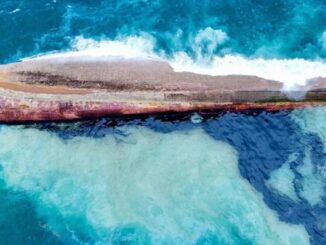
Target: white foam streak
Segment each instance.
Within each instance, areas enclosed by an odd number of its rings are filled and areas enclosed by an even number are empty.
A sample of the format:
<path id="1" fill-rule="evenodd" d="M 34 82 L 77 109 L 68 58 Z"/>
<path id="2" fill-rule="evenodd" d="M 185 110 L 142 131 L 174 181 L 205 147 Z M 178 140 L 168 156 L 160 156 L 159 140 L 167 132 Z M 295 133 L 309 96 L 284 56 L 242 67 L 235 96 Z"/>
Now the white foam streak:
<path id="1" fill-rule="evenodd" d="M 302 59 L 274 59 L 268 60 L 260 58 L 256 59 L 250 59 L 237 55 L 226 55 L 223 57 L 214 56 L 210 64 L 199 61 L 195 61 L 186 54 L 182 52 L 176 54 L 174 59 L 171 64 L 177 72 L 192 72 L 202 74 L 206 74 L 214 76 L 221 75 L 249 75 L 282 82 L 286 90 L 290 90 L 298 86 L 304 86 L 309 79 L 320 77 L 326 77 L 326 64 L 320 61 L 310 61 Z"/>
<path id="2" fill-rule="evenodd" d="M 154 51 L 155 41 L 151 36 L 145 35 L 143 36 L 131 36 L 115 40 L 96 40 L 82 37 L 78 37 L 73 41 L 71 45 L 73 47 L 71 51 L 52 53 L 24 59 L 22 60 L 39 59 L 50 59 L 65 58 L 98 59 L 100 58 L 109 59 L 113 57 L 134 58 L 160 58 Z"/>

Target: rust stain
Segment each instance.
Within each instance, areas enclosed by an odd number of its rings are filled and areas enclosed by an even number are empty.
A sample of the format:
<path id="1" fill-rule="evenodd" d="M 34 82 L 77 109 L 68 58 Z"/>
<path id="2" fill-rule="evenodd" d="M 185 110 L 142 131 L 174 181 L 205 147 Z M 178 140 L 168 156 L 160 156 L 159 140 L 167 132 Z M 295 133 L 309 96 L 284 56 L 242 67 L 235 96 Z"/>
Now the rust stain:
<path id="1" fill-rule="evenodd" d="M 306 107 L 326 105 L 326 94 L 324 90 L 325 85 L 322 83 L 315 87 L 313 91 L 308 91 L 306 99 L 314 102 L 302 101 L 291 101 L 283 94 L 279 83 L 251 77 L 218 77 L 204 76 L 187 73 L 176 73 L 171 70 L 165 70 L 165 66 L 155 69 L 150 65 L 144 70 L 141 63 L 134 67 L 127 64 L 102 73 L 97 70 L 91 70 L 88 64 L 79 64 L 63 72 L 55 72 L 54 74 L 44 71 L 46 66 L 41 66 L 39 71 L 21 71 L 16 67 L 20 66 L 24 69 L 24 64 L 20 63 L 12 68 L 3 68 L 0 72 L 0 122 L 58 121 L 73 120 L 102 117 L 113 115 L 127 115 L 188 112 L 196 111 L 201 112 L 228 111 L 239 112 L 261 110 L 270 111 L 289 110 Z M 56 67 L 58 71 L 64 70 L 63 64 L 58 63 Z M 106 64 L 98 64 L 103 70 L 107 68 Z M 84 80 L 75 79 L 80 73 Z M 42 97 L 38 94 L 48 94 Z"/>
<path id="2" fill-rule="evenodd" d="M 40 121 L 62 121 L 101 117 L 113 115 L 128 115 L 147 114 L 172 112 L 176 113 L 181 112 L 188 112 L 195 111 L 202 112 L 225 111 L 241 112 L 245 111 L 256 110 L 277 111 L 282 110 L 290 110 L 300 108 L 325 105 L 325 102 L 313 102 L 309 103 L 305 102 L 279 102 L 257 103 L 182 103 L 161 103 L 155 102 L 154 104 L 150 102 L 146 103 L 114 102 L 105 102 L 83 101 L 75 102 L 69 101 L 65 102 L 61 101 L 39 101 L 39 103 L 33 105 L 19 99 L 11 100 L 0 98 L 0 122 L 17 122 Z"/>

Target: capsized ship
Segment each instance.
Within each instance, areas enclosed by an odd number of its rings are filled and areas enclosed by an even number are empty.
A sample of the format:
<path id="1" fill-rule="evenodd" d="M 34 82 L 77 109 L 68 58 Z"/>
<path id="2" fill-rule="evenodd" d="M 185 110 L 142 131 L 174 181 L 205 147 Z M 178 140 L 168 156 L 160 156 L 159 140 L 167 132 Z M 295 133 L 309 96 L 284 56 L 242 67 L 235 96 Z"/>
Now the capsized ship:
<path id="1" fill-rule="evenodd" d="M 154 59 L 130 59 L 113 58 L 102 60 L 95 60 L 75 58 L 35 59 L 0 66 L 0 122 L 23 122 L 42 121 L 75 120 L 115 115 L 128 115 L 177 112 L 209 112 L 219 110 L 231 111 L 260 110 L 275 111 L 279 110 L 322 105 L 326 104 L 326 78 L 318 77 L 308 82 L 306 86 L 297 87 L 290 91 L 284 91 L 282 83 L 251 76 L 215 76 L 203 75 L 187 72 L 175 72 L 166 61 Z"/>

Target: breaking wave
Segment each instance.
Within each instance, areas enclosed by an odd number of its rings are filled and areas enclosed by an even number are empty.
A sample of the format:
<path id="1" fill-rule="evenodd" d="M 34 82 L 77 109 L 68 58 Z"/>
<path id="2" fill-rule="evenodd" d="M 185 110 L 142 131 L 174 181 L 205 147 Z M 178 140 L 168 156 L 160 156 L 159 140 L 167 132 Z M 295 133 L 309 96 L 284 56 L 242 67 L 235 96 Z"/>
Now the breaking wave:
<path id="1" fill-rule="evenodd" d="M 148 34 L 144 34 L 140 36 L 135 36 L 121 37 L 115 40 L 97 40 L 80 36 L 74 39 L 71 43 L 71 48 L 69 51 L 38 55 L 32 59 L 76 58 L 80 60 L 100 60 L 111 59 L 115 57 L 151 59 L 160 59 L 168 62 L 176 72 L 190 72 L 215 76 L 234 75 L 244 75 L 257 76 L 266 79 L 282 82 L 285 90 L 289 90 L 294 89 L 298 86 L 304 86 L 308 80 L 320 77 L 326 77 L 326 63 L 321 59 L 312 61 L 300 58 L 294 59 L 278 59 L 250 58 L 237 54 L 227 54 L 227 50 L 223 56 L 218 56 L 214 55 L 214 50 L 228 40 L 228 35 L 224 32 L 220 30 L 215 30 L 209 27 L 198 32 L 194 39 L 192 48 L 195 54 L 191 55 L 182 51 L 169 55 L 162 50 L 156 50 L 156 41 L 154 37 Z"/>

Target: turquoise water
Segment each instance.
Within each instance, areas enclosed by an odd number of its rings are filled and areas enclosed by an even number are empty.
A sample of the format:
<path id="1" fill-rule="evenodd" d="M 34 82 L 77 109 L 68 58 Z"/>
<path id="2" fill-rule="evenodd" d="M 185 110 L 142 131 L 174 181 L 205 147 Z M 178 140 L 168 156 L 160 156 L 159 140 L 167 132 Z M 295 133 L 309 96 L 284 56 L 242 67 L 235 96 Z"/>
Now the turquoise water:
<path id="1" fill-rule="evenodd" d="M 106 38 L 115 39 L 119 36 L 139 35 L 145 33 L 152 35 L 157 41 L 156 50 L 162 49 L 169 54 L 178 51 L 186 51 L 194 55 L 193 41 L 199 30 L 209 27 L 215 30 L 221 30 L 229 36 L 229 40 L 214 49 L 215 54 L 233 53 L 240 53 L 249 56 L 256 56 L 286 58 L 299 58 L 314 59 L 320 57 L 325 59 L 326 51 L 325 47 L 326 5 L 325 0 L 296 0 L 224 1 L 200 1 L 189 0 L 185 1 L 157 0 L 152 1 L 140 0 L 95 0 L 91 1 L 65 0 L 43 1 L 33 0 L 29 1 L 11 0 L 1 0 L 0 5 L 0 31 L 1 35 L 0 58 L 3 62 L 10 61 L 42 52 L 65 49 L 69 48 L 72 39 L 81 35 L 87 38 L 99 39 Z M 206 46 L 204 53 L 211 52 Z"/>
<path id="2" fill-rule="evenodd" d="M 228 113 L 202 118 L 190 115 L 177 117 L 109 118 L 71 123 L 47 123 L 31 125 L 0 125 L 0 244 L 265 244 L 326 244 L 326 167 L 326 108 L 317 108 L 287 112 L 268 113 L 264 112 L 238 114 Z M 41 58 L 74 57 L 81 59 L 105 59 L 111 56 L 160 58 L 168 61 L 175 71 L 188 71 L 212 75 L 244 74 L 282 81 L 287 89 L 296 84 L 303 84 L 310 78 L 326 75 L 326 0 L 197 1 L 95 0 L 12 1 L 0 0 L 0 64 L 33 57 Z"/>
<path id="3" fill-rule="evenodd" d="M 1 126 L 0 132 L 1 196 L 1 233 L 6 243 L 25 244 L 260 244 L 324 244 L 326 231 L 325 186 L 326 141 L 325 128 L 326 111 L 323 107 L 285 113 L 227 114 L 205 118 L 200 122 L 193 123 L 187 115 L 180 119 L 153 118 L 133 119 L 105 119 L 65 124 L 39 124 L 23 126 Z"/>

